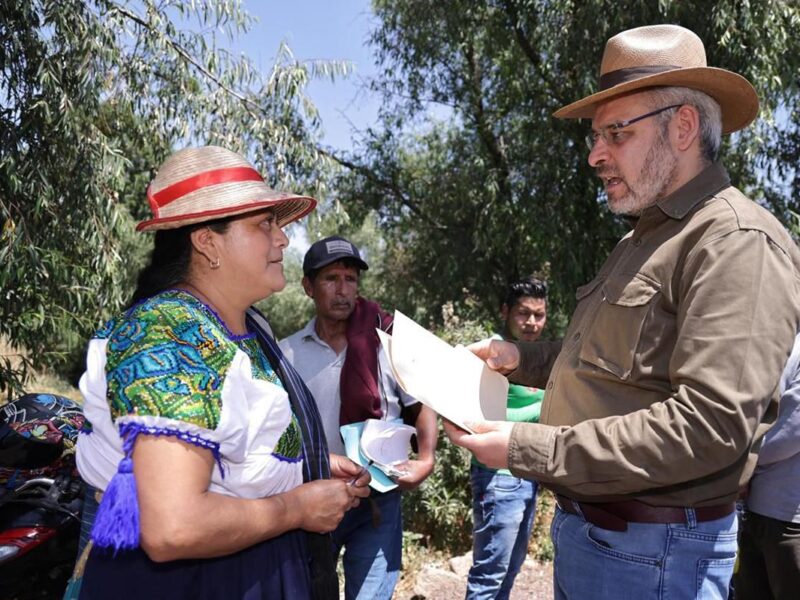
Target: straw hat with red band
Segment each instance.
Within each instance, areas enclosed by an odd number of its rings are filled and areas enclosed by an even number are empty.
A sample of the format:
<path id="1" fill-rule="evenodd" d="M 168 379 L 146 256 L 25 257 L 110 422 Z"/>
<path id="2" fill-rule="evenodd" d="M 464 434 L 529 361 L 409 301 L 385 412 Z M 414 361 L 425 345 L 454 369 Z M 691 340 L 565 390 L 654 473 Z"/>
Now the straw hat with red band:
<path id="1" fill-rule="evenodd" d="M 758 96 L 752 85 L 742 76 L 727 70 L 707 66 L 704 45 L 698 36 L 689 30 L 675 25 L 653 25 L 624 31 L 609 39 L 606 45 L 600 69 L 600 91 L 560 109 L 553 114 L 558 118 L 592 118 L 598 104 L 618 96 L 651 87 L 662 86 L 688 87 L 705 93 L 715 99 L 721 107 L 723 133 L 730 133 L 745 127 L 757 117 L 759 103 Z"/>
<path id="2" fill-rule="evenodd" d="M 246 213 L 263 208 L 274 208 L 278 225 L 282 227 L 305 216 L 315 208 L 317 202 L 313 198 L 274 190 L 268 187 L 259 172 L 242 156 L 234 152 L 218 146 L 205 146 L 197 148 L 187 148 L 174 153 L 164 162 L 148 188 L 147 195 L 154 218 L 139 223 L 135 229 L 142 231 L 179 228 L 183 226 Z"/>

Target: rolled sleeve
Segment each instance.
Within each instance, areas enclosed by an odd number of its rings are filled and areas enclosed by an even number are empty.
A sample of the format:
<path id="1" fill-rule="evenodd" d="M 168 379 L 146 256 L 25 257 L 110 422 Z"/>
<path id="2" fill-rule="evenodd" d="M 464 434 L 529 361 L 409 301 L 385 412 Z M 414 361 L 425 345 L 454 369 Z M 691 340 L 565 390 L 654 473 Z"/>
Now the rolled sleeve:
<path id="1" fill-rule="evenodd" d="M 509 468 L 514 475 L 521 478 L 534 479 L 548 470 L 548 464 L 553 454 L 553 448 L 557 432 L 562 428 L 543 425 L 536 423 L 516 423 L 512 429 L 509 445 L 508 458 Z"/>

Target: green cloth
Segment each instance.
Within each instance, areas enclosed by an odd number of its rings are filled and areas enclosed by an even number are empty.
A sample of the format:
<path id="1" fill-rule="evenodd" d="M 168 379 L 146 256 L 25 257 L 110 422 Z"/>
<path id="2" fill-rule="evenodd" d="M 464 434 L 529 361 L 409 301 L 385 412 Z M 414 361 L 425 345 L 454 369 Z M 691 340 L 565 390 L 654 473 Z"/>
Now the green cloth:
<path id="1" fill-rule="evenodd" d="M 509 384 L 509 387 L 506 420 L 514 422 L 529 422 L 538 423 L 540 415 L 542 403 L 544 396 L 544 390 L 515 384 Z"/>
<path id="2" fill-rule="evenodd" d="M 544 396 L 544 390 L 515 384 L 509 384 L 506 420 L 514 422 L 538 422 L 540 415 L 542 403 Z M 472 463 L 482 468 L 489 470 L 494 470 L 487 467 L 481 463 L 473 456 Z M 497 472 L 502 474 L 511 475 L 509 469 L 498 469 Z"/>

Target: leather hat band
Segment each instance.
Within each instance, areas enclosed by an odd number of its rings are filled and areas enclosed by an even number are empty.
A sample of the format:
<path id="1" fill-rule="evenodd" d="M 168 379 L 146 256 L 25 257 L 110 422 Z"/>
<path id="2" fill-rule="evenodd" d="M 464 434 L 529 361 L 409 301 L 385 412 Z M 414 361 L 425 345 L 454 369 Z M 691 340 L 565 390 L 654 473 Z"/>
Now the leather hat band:
<path id="1" fill-rule="evenodd" d="M 671 65 L 654 65 L 650 66 L 641 66 L 619 69 L 601 75 L 599 83 L 601 92 L 617 85 L 658 73 L 680 69 L 682 67 Z"/>

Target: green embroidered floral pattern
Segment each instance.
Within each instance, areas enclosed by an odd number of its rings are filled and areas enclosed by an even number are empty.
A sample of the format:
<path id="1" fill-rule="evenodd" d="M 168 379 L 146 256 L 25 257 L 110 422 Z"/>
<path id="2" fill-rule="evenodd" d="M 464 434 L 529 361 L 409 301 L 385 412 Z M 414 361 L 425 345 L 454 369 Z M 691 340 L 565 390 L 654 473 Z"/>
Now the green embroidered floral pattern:
<path id="1" fill-rule="evenodd" d="M 156 416 L 187 422 L 208 430 L 214 430 L 220 423 L 222 386 L 238 348 L 250 357 L 252 376 L 256 379 L 268 381 L 282 388 L 282 383 L 253 336 L 234 336 L 214 312 L 193 296 L 180 290 L 170 290 L 155 296 L 135 306 L 126 313 L 110 321 L 97 332 L 96 337 L 108 340 L 106 355 L 107 396 L 113 420 L 125 415 Z M 293 414 L 290 423 L 281 435 L 273 453 L 278 457 L 294 461 L 302 457 L 301 431 L 296 418 Z"/>
<path id="2" fill-rule="evenodd" d="M 226 332 L 201 303 L 188 294 L 172 291 L 158 295 L 138 305 L 105 329 L 108 338 L 106 375 L 112 419 L 129 414 L 159 416 L 179 420 L 213 431 L 220 422 L 221 387 L 236 351 L 236 345 L 231 343 Z"/>
<path id="3" fill-rule="evenodd" d="M 302 444 L 300 428 L 294 413 L 290 423 L 279 439 L 273 452 L 276 456 L 291 459 L 299 459 L 302 455 Z"/>
<path id="4" fill-rule="evenodd" d="M 241 349 L 247 354 L 251 361 L 251 370 L 254 378 L 259 379 L 266 380 L 282 388 L 284 387 L 282 383 L 259 346 L 257 340 L 252 336 L 247 338 L 239 339 L 238 343 Z"/>

